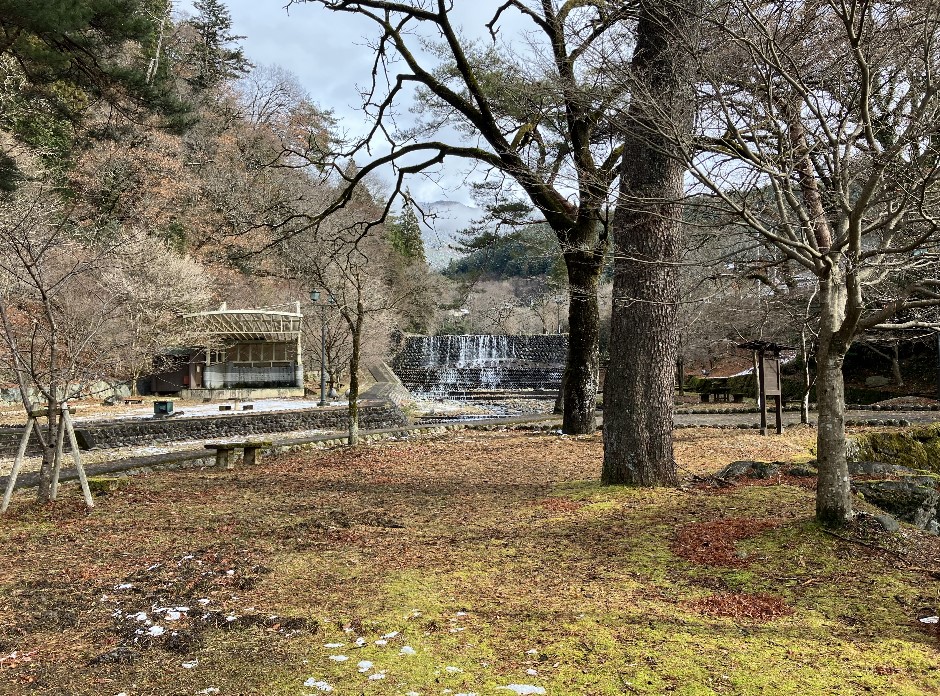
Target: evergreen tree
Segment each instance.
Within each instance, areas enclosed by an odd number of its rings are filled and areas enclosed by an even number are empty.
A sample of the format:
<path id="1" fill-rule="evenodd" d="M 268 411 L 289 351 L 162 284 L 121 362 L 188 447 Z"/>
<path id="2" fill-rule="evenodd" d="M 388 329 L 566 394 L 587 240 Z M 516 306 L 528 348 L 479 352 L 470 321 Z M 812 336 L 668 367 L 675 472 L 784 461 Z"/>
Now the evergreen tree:
<path id="1" fill-rule="evenodd" d="M 103 100 L 124 109 L 143 106 L 167 113 L 179 113 L 182 109 L 179 101 L 172 98 L 161 80 L 147 82 L 145 51 L 155 45 L 159 32 L 161 0 L 0 0 L 0 59 L 6 79 L 0 91 L 0 127 L 39 153 L 48 165 L 60 165 L 69 159 L 75 127 L 89 111 L 90 104 Z M 19 174 L 9 153 L 0 153 L 0 190 L 15 187 Z"/>
<path id="2" fill-rule="evenodd" d="M 397 253 L 404 259 L 410 263 L 426 263 L 425 251 L 419 222 L 412 203 L 408 201 L 403 207 L 401 213 L 393 218 L 391 222 L 387 225 L 389 241 Z"/>
<path id="3" fill-rule="evenodd" d="M 189 23 L 196 30 L 198 42 L 194 49 L 197 71 L 191 82 L 198 89 L 211 89 L 228 80 L 237 78 L 249 72 L 252 66 L 245 56 L 243 50 L 237 43 L 246 37 L 232 34 L 232 22 L 229 10 L 221 0 L 196 0 L 194 6 L 198 14 Z"/>

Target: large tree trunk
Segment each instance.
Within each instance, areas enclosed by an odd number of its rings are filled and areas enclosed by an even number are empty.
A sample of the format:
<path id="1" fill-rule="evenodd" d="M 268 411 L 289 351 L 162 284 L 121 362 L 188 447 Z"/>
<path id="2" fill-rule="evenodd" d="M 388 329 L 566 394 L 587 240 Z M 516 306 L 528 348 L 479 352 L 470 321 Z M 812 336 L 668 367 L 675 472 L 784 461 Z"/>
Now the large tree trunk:
<path id="1" fill-rule="evenodd" d="M 564 403 L 563 432 L 567 434 L 590 434 L 596 430 L 596 404 L 598 383 L 600 318 L 597 293 L 602 263 L 599 253 L 572 251 L 564 254 L 570 288 L 568 349 L 562 396 Z"/>
<path id="2" fill-rule="evenodd" d="M 818 430 L 817 443 L 818 483 L 816 501 L 816 516 L 819 521 L 830 526 L 841 526 L 852 519 L 851 489 L 846 456 L 844 386 L 842 368 L 844 355 L 838 351 L 832 352 L 821 340 L 817 368 Z"/>
<path id="3" fill-rule="evenodd" d="M 608 484 L 668 485 L 676 482 L 677 478 L 672 448 L 675 360 L 677 335 L 676 322 L 676 286 L 674 269 L 665 264 L 618 261 L 614 281 L 614 299 L 610 359 L 605 385 L 604 410 L 604 439 L 605 451 L 602 481 Z M 657 244 L 669 240 L 666 229 L 661 236 L 646 235 L 638 229 L 633 243 L 645 238 Z M 649 254 L 638 255 L 638 244 L 624 245 L 618 247 L 632 258 L 656 258 Z M 666 218 L 649 221 L 660 226 Z"/>
<path id="4" fill-rule="evenodd" d="M 816 500 L 816 516 L 818 521 L 829 526 L 841 526 L 852 520 L 851 488 L 846 456 L 844 383 L 842 369 L 849 342 L 844 333 L 846 289 L 835 271 L 831 278 L 820 280 L 820 331 L 817 355 L 817 393 L 818 415 L 817 450 L 818 482 Z"/>
<path id="5" fill-rule="evenodd" d="M 691 92 L 691 61 L 686 46 L 694 44 L 697 27 L 695 0 L 652 0 L 641 5 L 633 63 L 633 100 L 626 120 L 620 194 L 614 219 L 615 265 L 610 361 L 605 386 L 604 432 L 605 454 L 601 481 L 608 484 L 670 485 L 678 481 L 672 446 L 674 386 L 678 336 L 677 323 L 678 281 L 676 264 L 680 250 L 683 180 L 685 165 L 673 138 L 690 130 L 694 108 Z"/>

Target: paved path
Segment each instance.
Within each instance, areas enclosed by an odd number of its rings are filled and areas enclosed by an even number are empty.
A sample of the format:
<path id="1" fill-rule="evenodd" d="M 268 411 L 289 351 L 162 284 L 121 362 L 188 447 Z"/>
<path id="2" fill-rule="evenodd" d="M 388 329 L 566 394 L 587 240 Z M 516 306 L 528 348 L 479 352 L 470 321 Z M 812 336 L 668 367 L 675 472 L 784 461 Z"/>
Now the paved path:
<path id="1" fill-rule="evenodd" d="M 913 423 L 927 423 L 940 422 L 940 411 L 891 411 L 851 410 L 846 412 L 846 421 L 853 422 L 879 420 L 883 421 L 892 420 L 903 420 Z M 676 414 L 673 422 L 677 425 L 687 426 L 691 425 L 704 427 L 718 425 L 729 426 L 745 424 L 759 424 L 760 418 L 759 413 L 745 413 L 723 414 L 701 413 L 703 414 Z M 785 426 L 800 424 L 800 413 L 787 411 L 783 413 L 783 421 Z M 810 412 L 810 423 L 815 424 L 817 417 L 817 412 Z M 775 421 L 772 413 L 768 413 L 768 424 L 771 428 Z"/>

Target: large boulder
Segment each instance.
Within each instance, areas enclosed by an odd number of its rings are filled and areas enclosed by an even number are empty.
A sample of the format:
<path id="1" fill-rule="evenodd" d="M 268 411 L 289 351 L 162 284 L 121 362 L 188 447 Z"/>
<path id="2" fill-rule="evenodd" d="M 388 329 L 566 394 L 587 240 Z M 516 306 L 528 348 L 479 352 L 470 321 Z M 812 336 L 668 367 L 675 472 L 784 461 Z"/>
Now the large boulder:
<path id="1" fill-rule="evenodd" d="M 933 478 L 924 476 L 910 476 L 899 480 L 863 481 L 853 482 L 853 490 L 863 496 L 869 502 L 899 519 L 908 522 L 921 529 L 926 529 L 935 533 L 938 527 L 937 516 L 937 505 L 940 498 Z"/>
<path id="2" fill-rule="evenodd" d="M 940 424 L 932 424 L 903 431 L 866 433 L 852 436 L 847 443 L 847 457 L 855 460 L 889 462 L 916 470 L 925 470 L 940 473 Z"/>
<path id="3" fill-rule="evenodd" d="M 782 462 L 766 462 L 746 460 L 732 462 L 728 465 L 717 474 L 716 478 L 727 481 L 731 481 L 743 478 L 768 479 L 780 473 Z"/>

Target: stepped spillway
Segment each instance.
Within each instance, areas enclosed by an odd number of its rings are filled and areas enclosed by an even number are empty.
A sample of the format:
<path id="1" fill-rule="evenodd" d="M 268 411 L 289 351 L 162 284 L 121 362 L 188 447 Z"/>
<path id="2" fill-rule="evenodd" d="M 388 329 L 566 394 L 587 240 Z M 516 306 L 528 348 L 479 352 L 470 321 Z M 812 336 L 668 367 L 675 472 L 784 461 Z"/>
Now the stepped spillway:
<path id="1" fill-rule="evenodd" d="M 400 349 L 392 363 L 393 371 L 411 392 L 436 396 L 468 395 L 475 391 L 500 391 L 541 390 L 557 391 L 560 387 L 567 350 L 567 335 L 550 334 L 546 335 L 473 335 L 403 336 Z"/>

